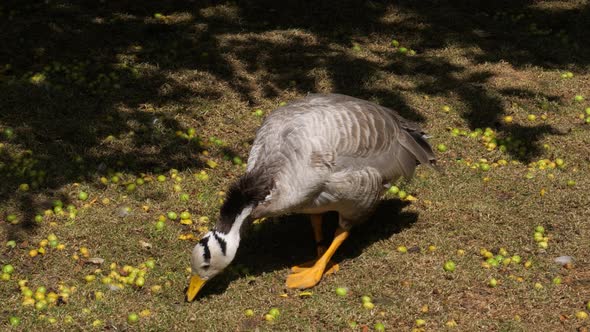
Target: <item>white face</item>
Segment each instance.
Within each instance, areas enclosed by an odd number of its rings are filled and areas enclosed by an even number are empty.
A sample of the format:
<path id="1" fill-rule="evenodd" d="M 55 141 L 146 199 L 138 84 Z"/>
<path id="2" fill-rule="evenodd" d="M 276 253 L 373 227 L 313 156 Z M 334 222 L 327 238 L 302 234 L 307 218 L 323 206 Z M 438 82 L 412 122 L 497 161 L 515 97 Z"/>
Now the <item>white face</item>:
<path id="1" fill-rule="evenodd" d="M 200 276 L 203 280 L 207 280 L 215 276 L 220 273 L 230 264 L 233 259 L 233 255 L 229 255 L 227 251 L 227 244 L 225 241 L 225 235 L 221 233 L 208 232 L 203 238 L 193 249 L 191 257 L 191 265 L 192 273 Z"/>

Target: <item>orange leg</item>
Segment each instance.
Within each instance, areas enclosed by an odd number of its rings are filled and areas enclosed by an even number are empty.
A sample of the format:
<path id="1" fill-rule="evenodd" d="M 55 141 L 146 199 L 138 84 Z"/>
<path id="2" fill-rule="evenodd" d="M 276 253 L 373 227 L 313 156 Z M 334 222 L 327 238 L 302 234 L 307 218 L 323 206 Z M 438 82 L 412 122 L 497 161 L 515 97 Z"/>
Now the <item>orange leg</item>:
<path id="1" fill-rule="evenodd" d="M 322 226 L 322 214 L 310 214 L 310 219 L 314 234 L 315 242 L 316 240 L 317 260 L 321 257 L 327 249 L 324 243 L 323 233 Z M 316 260 L 313 260 L 291 268 L 292 272 L 300 272 L 306 269 L 311 267 L 315 264 Z M 337 272 L 339 268 L 338 264 L 336 264 L 330 261 L 323 275 L 328 275 Z"/>
<path id="2" fill-rule="evenodd" d="M 348 236 L 349 232 L 339 227 L 338 227 L 335 233 L 334 239 L 328 248 L 312 267 L 300 270 L 300 272 L 296 272 L 289 275 L 286 282 L 287 287 L 292 288 L 297 288 L 301 289 L 310 288 L 316 285 L 321 279 L 332 256 Z"/>

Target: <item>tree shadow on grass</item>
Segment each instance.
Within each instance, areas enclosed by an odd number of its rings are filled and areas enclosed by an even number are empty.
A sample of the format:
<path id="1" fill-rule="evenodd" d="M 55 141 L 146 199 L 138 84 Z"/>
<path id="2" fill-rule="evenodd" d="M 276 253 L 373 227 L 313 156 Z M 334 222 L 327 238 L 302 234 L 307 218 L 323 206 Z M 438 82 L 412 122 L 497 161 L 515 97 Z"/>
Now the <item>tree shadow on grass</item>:
<path id="1" fill-rule="evenodd" d="M 174 132 L 187 130 L 176 116 L 185 112 L 198 115 L 200 110 L 214 107 L 226 94 L 255 105 L 289 92 L 300 95 L 308 92 L 331 91 L 377 101 L 414 121 L 423 122 L 425 117 L 407 98 L 407 93 L 457 97 L 467 108 L 461 115 L 470 128 L 496 126 L 500 136 L 520 137 L 527 146 L 527 154 L 509 152 L 513 158 L 527 162 L 541 153 L 538 142 L 545 135 L 559 134 L 549 124 L 527 127 L 497 125 L 507 109 L 502 100 L 512 92 L 498 90 L 488 83 L 494 74 L 484 71 L 470 74 L 466 65 L 436 56 L 438 51 L 447 47 L 458 47 L 474 63 L 507 63 L 519 69 L 532 65 L 545 69 L 585 70 L 590 63 L 590 45 L 581 42 L 590 28 L 590 6 L 586 4 L 555 4 L 524 0 L 477 3 L 466 1 L 341 2 L 333 0 L 311 2 L 256 0 L 224 2 L 196 1 L 55 1 L 5 1 L 0 11 L 0 42 L 11 47 L 0 48 L 0 129 L 14 128 L 15 136 L 5 140 L 23 151 L 32 150 L 32 156 L 1 155 L 0 200 L 10 200 L 20 183 L 29 183 L 33 190 L 21 197 L 15 206 L 28 221 L 22 224 L 27 231 L 35 228 L 30 222 L 38 196 L 111 169 L 139 173 L 172 168 L 201 167 L 193 162 L 198 146 L 176 139 Z M 393 37 L 419 52 L 416 56 L 406 56 L 391 48 L 366 49 L 365 44 L 390 43 Z M 524 89 L 519 94 L 551 100 L 556 98 Z M 382 77 L 393 77 L 394 83 L 375 84 Z M 203 118 L 196 116 L 193 123 L 203 122 Z"/>
<path id="2" fill-rule="evenodd" d="M 250 229 L 248 233 L 242 240 L 236 258 L 228 270 L 210 282 L 199 296 L 204 297 L 225 292 L 229 284 L 237 279 L 249 276 L 257 276 L 265 273 L 283 269 L 311 260 L 316 259 L 316 250 L 314 237 L 308 216 L 303 215 L 293 215 L 273 221 L 264 222 L 258 230 Z M 337 251 L 334 257 L 335 262 L 356 258 L 369 246 L 376 242 L 387 239 L 416 223 L 418 218 L 416 213 L 402 211 L 409 203 L 397 200 L 384 200 L 380 204 L 375 213 L 367 222 L 353 229 L 350 236 Z M 331 240 L 336 227 L 338 218 L 336 213 L 326 213 L 324 219 L 323 226 L 327 239 Z M 244 274 L 238 266 L 247 269 L 248 273 Z"/>

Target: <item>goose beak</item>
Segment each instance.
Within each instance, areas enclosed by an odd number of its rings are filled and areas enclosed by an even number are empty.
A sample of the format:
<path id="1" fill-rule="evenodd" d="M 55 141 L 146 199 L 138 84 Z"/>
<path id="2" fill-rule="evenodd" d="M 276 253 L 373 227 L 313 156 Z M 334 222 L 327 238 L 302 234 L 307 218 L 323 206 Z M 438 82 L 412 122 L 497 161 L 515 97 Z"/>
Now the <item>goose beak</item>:
<path id="1" fill-rule="evenodd" d="M 195 298 L 201 288 L 202 288 L 206 281 L 201 278 L 197 275 L 193 275 L 191 278 L 189 286 L 187 292 L 187 298 L 188 302 L 192 302 Z"/>

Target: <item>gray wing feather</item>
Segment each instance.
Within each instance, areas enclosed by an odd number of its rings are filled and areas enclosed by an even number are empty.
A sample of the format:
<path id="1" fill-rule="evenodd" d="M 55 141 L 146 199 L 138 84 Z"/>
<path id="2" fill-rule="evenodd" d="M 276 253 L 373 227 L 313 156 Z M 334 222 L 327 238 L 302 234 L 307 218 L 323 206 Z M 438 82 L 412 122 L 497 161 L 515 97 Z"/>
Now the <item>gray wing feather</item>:
<path id="1" fill-rule="evenodd" d="M 336 176 L 358 176 L 355 172 L 371 169 L 379 175 L 380 182 L 389 182 L 401 176 L 411 177 L 418 162 L 432 167 L 435 162 L 435 157 L 419 126 L 404 119 L 392 110 L 364 100 L 342 95 L 329 94 L 327 95 L 312 95 L 271 112 L 259 129 L 248 160 L 247 173 L 262 168 L 267 176 L 273 177 L 275 185 L 269 196 L 257 209 L 260 215 L 280 214 L 313 207 L 315 200 L 319 197 L 334 199 L 339 197 L 337 192 L 325 192 L 326 186 Z M 360 189 L 356 187 L 358 195 Z"/>

